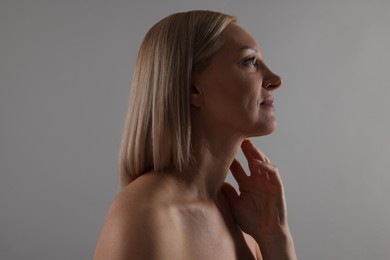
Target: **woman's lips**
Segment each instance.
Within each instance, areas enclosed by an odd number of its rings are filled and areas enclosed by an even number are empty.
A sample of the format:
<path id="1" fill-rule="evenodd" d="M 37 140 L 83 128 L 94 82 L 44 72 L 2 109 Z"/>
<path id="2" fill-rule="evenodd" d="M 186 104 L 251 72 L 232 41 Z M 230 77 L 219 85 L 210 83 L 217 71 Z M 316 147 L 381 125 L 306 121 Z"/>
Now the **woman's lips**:
<path id="1" fill-rule="evenodd" d="M 274 98 L 271 96 L 269 97 L 268 97 L 261 102 L 262 107 L 263 106 L 270 107 L 274 107 L 273 102 L 274 102 Z"/>

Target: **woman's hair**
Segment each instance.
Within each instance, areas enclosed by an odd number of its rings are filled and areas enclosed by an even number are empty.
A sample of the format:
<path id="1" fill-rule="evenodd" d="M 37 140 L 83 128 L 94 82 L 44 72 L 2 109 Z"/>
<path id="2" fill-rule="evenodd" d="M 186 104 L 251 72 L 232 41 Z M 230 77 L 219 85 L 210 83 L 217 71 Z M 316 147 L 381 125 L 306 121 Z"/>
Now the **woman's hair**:
<path id="1" fill-rule="evenodd" d="M 223 41 L 221 34 L 228 24 L 237 21 L 235 17 L 217 12 L 207 11 L 191 11 L 171 15 L 161 20 L 150 29 L 143 40 L 139 51 L 130 92 L 129 105 L 123 135 L 120 154 L 120 180 L 122 188 L 144 173 L 150 171 L 160 171 L 166 169 L 182 169 L 191 161 L 191 137 L 190 104 L 191 77 L 193 72 L 202 70 L 206 67 L 212 55 L 222 47 Z"/>

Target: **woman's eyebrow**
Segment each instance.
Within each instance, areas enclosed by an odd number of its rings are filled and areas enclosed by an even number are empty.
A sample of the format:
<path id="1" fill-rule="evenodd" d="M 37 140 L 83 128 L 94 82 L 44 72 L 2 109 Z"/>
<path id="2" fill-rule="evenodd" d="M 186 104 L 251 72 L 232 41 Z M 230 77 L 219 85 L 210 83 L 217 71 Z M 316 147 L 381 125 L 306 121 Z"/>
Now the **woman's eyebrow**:
<path id="1" fill-rule="evenodd" d="M 248 49 L 255 51 L 253 52 L 258 52 L 258 50 L 257 49 L 253 47 L 248 45 L 245 45 L 241 47 L 237 50 L 240 51 Z"/>

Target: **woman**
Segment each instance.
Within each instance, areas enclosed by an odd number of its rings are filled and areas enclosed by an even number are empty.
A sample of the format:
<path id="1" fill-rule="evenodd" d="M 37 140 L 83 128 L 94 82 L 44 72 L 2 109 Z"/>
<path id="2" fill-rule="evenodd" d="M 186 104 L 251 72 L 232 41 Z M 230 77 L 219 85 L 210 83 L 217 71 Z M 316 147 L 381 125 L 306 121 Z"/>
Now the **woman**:
<path id="1" fill-rule="evenodd" d="M 288 226 L 283 187 L 277 168 L 246 138 L 268 134 L 274 131 L 276 124 L 272 92 L 281 86 L 282 79 L 270 71 L 263 62 L 259 46 L 251 36 L 238 25 L 234 17 L 212 11 L 193 11 L 171 15 L 160 21 L 149 30 L 141 46 L 135 70 L 121 151 L 121 180 L 123 189 L 114 201 L 106 219 L 95 253 L 95 259 L 290 259 L 296 259 L 293 242 Z M 248 160 L 250 175 L 246 174 L 238 161 L 234 159 L 240 147 Z M 223 181 L 230 169 L 240 188 L 239 196 L 233 187 Z"/>

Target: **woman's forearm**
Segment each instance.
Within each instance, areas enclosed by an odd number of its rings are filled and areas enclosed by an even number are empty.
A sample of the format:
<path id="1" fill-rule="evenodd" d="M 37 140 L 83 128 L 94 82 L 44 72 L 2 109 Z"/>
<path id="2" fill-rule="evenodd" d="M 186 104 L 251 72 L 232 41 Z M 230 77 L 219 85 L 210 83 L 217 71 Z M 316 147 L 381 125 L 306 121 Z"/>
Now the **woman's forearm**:
<path id="1" fill-rule="evenodd" d="M 265 236 L 263 235 L 259 235 L 254 237 L 259 246 L 264 260 L 296 260 L 297 258 L 294 245 L 292 236 L 289 231 L 285 233 L 280 235 L 269 235 Z"/>

